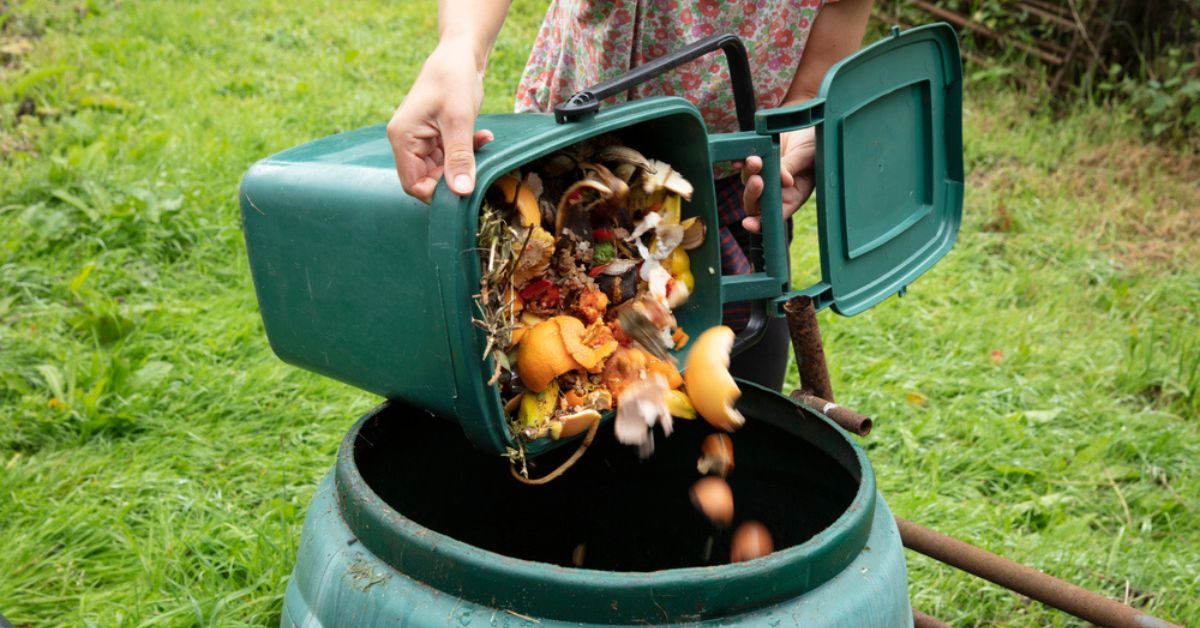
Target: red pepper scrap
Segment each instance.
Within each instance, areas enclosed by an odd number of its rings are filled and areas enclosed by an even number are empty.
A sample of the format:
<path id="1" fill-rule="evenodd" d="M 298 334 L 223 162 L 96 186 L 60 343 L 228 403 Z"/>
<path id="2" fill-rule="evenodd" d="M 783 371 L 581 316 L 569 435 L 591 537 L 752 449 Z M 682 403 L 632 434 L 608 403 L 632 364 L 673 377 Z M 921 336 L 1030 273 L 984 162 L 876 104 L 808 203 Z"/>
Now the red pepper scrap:
<path id="1" fill-rule="evenodd" d="M 543 307 L 552 307 L 558 304 L 560 300 L 560 288 L 547 279 L 539 279 L 532 282 L 520 291 L 519 295 L 523 301 L 527 303 L 536 301 Z"/>

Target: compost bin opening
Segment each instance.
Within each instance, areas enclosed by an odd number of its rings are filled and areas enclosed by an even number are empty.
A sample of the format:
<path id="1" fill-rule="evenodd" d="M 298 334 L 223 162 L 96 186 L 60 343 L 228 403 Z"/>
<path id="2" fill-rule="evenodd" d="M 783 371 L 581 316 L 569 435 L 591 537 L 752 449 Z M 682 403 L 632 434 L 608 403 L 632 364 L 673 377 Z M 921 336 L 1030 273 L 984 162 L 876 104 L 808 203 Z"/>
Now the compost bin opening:
<path id="1" fill-rule="evenodd" d="M 714 430 L 702 421 L 676 420 L 676 432 L 668 438 L 656 434 L 657 448 L 651 459 L 639 460 L 635 449 L 615 442 L 610 424 L 604 424 L 586 455 L 565 475 L 545 486 L 525 486 L 510 477 L 507 460 L 473 449 L 456 425 L 394 402 L 363 424 L 354 446 L 355 461 L 365 482 L 393 509 L 422 526 L 480 548 L 512 557 L 570 567 L 581 551 L 583 568 L 619 571 L 650 571 L 728 563 L 730 530 L 715 530 L 690 502 L 689 488 L 700 477 L 696 469 L 701 439 Z M 846 467 L 853 455 L 839 462 L 803 438 L 755 418 L 733 435 L 736 467 L 728 479 L 735 496 L 735 524 L 756 519 L 769 528 L 777 551 L 804 542 L 833 523 L 851 505 L 861 477 Z M 545 473 L 568 453 L 560 451 L 537 459 L 536 473 Z M 710 561 L 703 556 L 710 535 L 713 539 Z M 818 420 L 796 416 L 792 420 Z"/>

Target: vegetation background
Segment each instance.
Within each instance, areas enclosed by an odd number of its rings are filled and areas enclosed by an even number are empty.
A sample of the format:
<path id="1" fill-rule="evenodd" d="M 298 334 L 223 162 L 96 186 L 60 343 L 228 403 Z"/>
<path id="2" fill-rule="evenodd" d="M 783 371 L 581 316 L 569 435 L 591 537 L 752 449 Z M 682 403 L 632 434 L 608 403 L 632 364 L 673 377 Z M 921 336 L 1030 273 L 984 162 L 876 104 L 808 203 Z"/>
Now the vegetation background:
<path id="1" fill-rule="evenodd" d="M 258 315 L 239 227 L 236 191 L 241 172 L 263 156 L 317 137 L 385 121 L 436 41 L 434 2 L 329 1 L 158 2 L 0 0 L 0 605 L 0 612 L 17 625 L 276 625 L 307 502 L 350 423 L 378 401 L 356 390 L 282 364 L 269 351 Z M 967 50 L 987 63 L 968 63 L 964 128 L 969 185 L 959 246 L 902 298 L 850 319 L 821 314 L 839 401 L 877 417 L 877 430 L 864 440 L 884 493 L 896 513 L 1179 622 L 1200 620 L 1200 202 L 1200 159 L 1195 154 L 1191 103 L 1151 115 L 1133 92 L 1193 85 L 1196 56 L 1184 45 L 1108 81 L 1132 86 L 1049 91 L 1050 72 L 1038 59 L 967 33 Z M 916 608 L 958 625 L 1077 625 L 1071 618 L 910 553 L 910 589 Z M 506 111 L 545 1 L 517 0 L 492 58 L 484 110 Z M 792 251 L 797 281 L 814 277 L 816 256 L 810 211 Z M 1138 73 L 1175 55 L 1180 82 L 1155 88 Z M 978 21 L 1003 20 L 996 2 L 946 4 Z M 931 17 L 883 3 L 876 35 L 891 21 L 931 22 Z"/>

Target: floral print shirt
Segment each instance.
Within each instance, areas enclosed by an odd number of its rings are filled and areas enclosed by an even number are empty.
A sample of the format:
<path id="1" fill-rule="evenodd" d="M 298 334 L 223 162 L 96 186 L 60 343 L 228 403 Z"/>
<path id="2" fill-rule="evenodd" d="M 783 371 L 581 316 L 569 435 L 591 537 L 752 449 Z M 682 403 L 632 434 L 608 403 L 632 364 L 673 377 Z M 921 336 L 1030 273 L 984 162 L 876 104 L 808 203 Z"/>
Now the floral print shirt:
<path id="1" fill-rule="evenodd" d="M 787 93 L 814 21 L 826 0 L 551 0 L 516 93 L 516 111 L 548 111 L 571 95 L 702 38 L 719 33 L 737 33 L 746 45 L 759 109 L 779 106 Z M 631 90 L 633 98 L 657 95 L 683 96 L 698 106 L 710 132 L 737 131 L 737 120 L 726 61 L 720 53 L 713 53 L 668 72 Z M 620 95 L 609 102 L 618 102 L 626 98 Z"/>

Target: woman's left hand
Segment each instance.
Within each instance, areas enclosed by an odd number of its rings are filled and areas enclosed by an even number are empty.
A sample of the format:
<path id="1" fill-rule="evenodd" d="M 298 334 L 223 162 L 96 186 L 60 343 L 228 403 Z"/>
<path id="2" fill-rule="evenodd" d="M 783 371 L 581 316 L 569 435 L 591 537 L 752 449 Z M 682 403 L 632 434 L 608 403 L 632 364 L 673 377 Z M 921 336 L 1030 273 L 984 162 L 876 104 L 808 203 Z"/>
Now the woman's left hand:
<path id="1" fill-rule="evenodd" d="M 813 174 L 815 150 L 815 133 L 813 127 L 780 134 L 780 180 L 783 217 L 786 222 L 812 194 L 815 184 Z M 762 161 L 759 156 L 751 156 L 742 163 L 741 176 L 745 185 L 743 203 L 748 215 L 741 223 L 748 232 L 761 233 L 760 209 L 759 203 L 764 187 L 764 182 L 761 175 Z"/>

